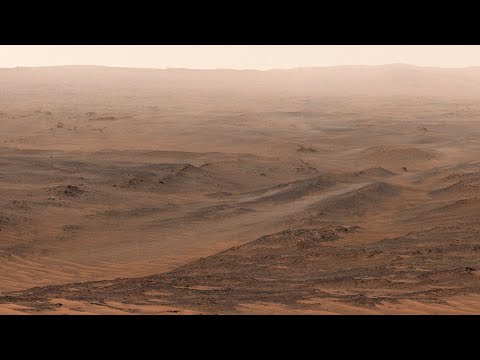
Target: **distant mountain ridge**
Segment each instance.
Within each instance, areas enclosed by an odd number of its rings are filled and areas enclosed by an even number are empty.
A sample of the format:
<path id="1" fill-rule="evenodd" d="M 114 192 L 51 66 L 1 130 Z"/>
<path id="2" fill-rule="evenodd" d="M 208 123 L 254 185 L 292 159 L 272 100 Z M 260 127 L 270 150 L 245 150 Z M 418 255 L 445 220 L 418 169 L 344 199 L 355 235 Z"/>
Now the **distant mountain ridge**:
<path id="1" fill-rule="evenodd" d="M 405 64 L 391 64 L 374 66 L 365 65 L 264 70 L 194 69 L 181 69 L 177 68 L 163 69 L 124 68 L 98 66 L 67 66 L 28 68 L 24 67 L 0 69 L 0 85 L 6 92 L 10 88 L 25 88 L 32 91 L 40 86 L 53 85 L 57 90 L 62 86 L 81 89 L 99 87 L 103 89 L 132 88 L 163 92 L 174 89 L 204 91 L 236 91 L 252 93 L 289 92 L 293 94 L 328 96 L 349 96 L 353 95 L 372 96 L 416 96 L 465 98 L 480 98 L 480 67 L 452 68 L 440 68 L 416 66 Z"/>

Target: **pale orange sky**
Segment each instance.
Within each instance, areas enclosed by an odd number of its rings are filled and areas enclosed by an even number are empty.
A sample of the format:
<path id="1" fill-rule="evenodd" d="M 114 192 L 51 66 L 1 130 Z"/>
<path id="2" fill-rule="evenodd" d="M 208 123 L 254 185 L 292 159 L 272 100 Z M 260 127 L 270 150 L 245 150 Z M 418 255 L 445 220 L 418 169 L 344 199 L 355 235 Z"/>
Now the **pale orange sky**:
<path id="1" fill-rule="evenodd" d="M 347 46 L 317 45 L 313 46 L 287 45 L 276 46 L 264 45 L 223 45 L 219 46 L 201 45 L 112 46 L 108 45 L 66 46 L 52 46 L 48 45 L 32 46 L 20 46 L 0 45 L 0 67 L 68 65 L 99 65 L 125 67 L 161 68 L 175 67 L 205 69 L 220 68 L 245 69 L 262 69 L 346 65 L 375 65 L 395 63 L 405 63 L 424 66 L 453 67 L 480 66 L 480 46 L 426 46 L 422 45 L 408 46 Z"/>

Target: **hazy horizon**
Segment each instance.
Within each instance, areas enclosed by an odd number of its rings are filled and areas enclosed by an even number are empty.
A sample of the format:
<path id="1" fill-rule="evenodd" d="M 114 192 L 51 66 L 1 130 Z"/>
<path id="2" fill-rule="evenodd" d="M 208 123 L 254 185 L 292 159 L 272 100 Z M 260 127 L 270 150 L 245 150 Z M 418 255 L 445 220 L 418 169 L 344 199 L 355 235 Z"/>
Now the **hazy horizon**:
<path id="1" fill-rule="evenodd" d="M 201 70 L 206 69 L 259 70 L 291 69 L 309 67 L 368 66 L 400 64 L 425 67 L 450 68 L 462 68 L 480 66 L 480 46 L 442 45 L 282 45 L 156 45 L 149 46 L 125 45 L 120 46 L 102 45 L 0 45 L 0 68 L 64 66 L 100 66 L 130 68 L 161 69 L 176 68 Z"/>
<path id="2" fill-rule="evenodd" d="M 407 63 L 389 63 L 373 65 L 359 64 L 331 65 L 303 66 L 280 68 L 259 69 L 249 68 L 241 68 L 243 69 L 221 67 L 217 68 L 205 68 L 183 67 L 168 67 L 162 68 L 150 67 L 128 66 L 105 65 L 91 64 L 68 64 L 50 65 L 28 66 L 24 66 L 0 67 L 0 69 L 20 69 L 24 68 L 28 69 L 45 68 L 77 67 L 91 67 L 106 68 L 127 69 L 150 70 L 187 70 L 210 71 L 220 70 L 245 71 L 256 71 L 265 72 L 283 70 L 310 69 L 319 68 L 339 68 L 372 67 L 378 67 L 399 66 L 438 69 L 449 69 L 453 70 L 458 69 L 464 69 L 480 67 L 480 65 L 475 65 L 454 67 L 438 66 L 418 65 Z"/>

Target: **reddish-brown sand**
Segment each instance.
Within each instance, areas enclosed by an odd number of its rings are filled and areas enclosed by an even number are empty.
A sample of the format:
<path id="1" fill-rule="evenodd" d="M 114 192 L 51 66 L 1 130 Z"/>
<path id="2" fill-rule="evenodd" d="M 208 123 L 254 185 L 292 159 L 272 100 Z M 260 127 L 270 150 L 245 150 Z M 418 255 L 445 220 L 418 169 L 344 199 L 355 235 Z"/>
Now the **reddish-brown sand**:
<path id="1" fill-rule="evenodd" d="M 257 71 L 144 70 L 90 67 L 21 68 L 0 70 L 0 314 L 480 314 L 480 69 L 437 69 L 395 65 L 389 66 Z"/>

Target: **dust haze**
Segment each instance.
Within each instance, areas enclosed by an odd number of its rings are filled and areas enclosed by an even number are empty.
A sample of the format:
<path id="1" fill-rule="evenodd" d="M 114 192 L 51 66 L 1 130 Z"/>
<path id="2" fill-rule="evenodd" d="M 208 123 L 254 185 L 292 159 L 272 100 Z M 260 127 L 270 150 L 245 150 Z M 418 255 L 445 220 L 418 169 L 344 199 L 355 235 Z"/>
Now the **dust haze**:
<path id="1" fill-rule="evenodd" d="M 66 66 L 0 69 L 0 314 L 480 314 L 480 67 L 452 68 L 419 67 L 400 63 L 391 65 L 318 67 L 263 71 L 243 70 L 136 69 L 93 66 Z"/>

